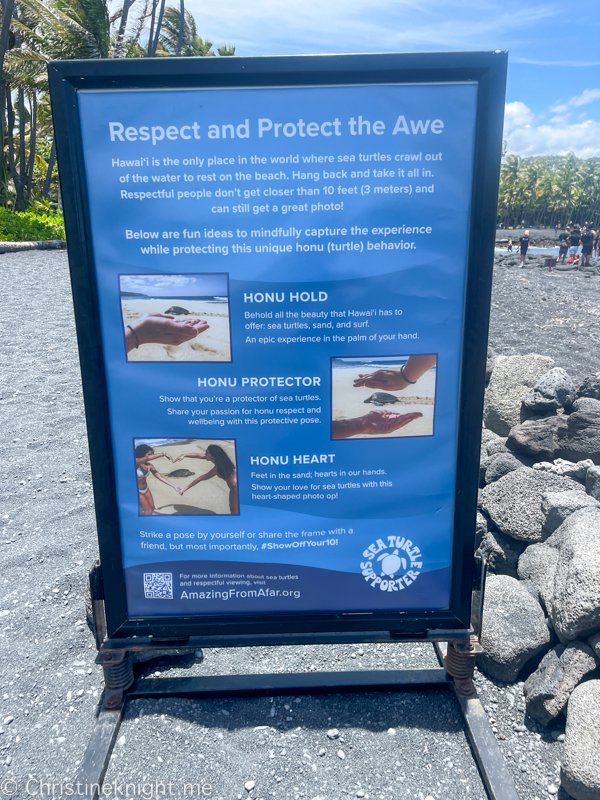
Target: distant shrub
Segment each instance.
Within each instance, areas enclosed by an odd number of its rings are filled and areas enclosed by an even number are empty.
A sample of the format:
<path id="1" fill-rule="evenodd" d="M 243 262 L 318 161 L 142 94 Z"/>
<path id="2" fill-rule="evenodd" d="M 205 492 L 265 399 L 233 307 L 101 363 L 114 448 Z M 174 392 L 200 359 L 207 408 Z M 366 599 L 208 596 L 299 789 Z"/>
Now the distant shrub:
<path id="1" fill-rule="evenodd" d="M 39 214 L 32 211 L 22 212 L 13 212 L 4 207 L 0 207 L 0 241 L 15 241 L 13 242 L 65 239 L 64 219 L 60 214 L 47 213 Z"/>

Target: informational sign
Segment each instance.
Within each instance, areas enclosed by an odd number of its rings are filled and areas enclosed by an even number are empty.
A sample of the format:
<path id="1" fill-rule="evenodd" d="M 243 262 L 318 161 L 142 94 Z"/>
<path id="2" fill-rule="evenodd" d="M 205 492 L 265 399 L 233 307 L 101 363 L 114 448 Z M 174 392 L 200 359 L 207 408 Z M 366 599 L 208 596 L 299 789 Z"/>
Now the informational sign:
<path id="1" fill-rule="evenodd" d="M 76 102 L 94 282 L 127 618 L 197 617 L 449 611 L 451 604 L 460 422 L 469 249 L 472 244 L 474 172 L 480 86 L 477 80 L 281 86 L 259 85 L 158 86 L 79 89 Z"/>

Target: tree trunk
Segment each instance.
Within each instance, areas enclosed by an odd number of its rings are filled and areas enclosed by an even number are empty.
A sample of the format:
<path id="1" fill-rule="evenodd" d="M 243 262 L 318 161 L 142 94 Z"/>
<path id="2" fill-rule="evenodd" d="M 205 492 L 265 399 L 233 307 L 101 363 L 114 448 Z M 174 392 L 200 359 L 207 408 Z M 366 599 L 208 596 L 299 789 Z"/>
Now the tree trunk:
<path id="1" fill-rule="evenodd" d="M 128 18 L 129 11 L 135 0 L 124 0 L 120 23 L 113 51 L 113 58 L 121 58 L 125 57 L 126 48 L 124 39 Z"/>
<path id="2" fill-rule="evenodd" d="M 178 41 L 176 55 L 180 56 L 182 51 L 184 31 L 185 25 L 185 0 L 180 0 L 180 20 L 178 36 Z"/>
<path id="3" fill-rule="evenodd" d="M 150 29 L 148 41 L 147 52 L 147 57 L 151 57 L 155 54 L 152 51 L 154 36 L 155 21 L 156 9 L 158 0 L 152 0 L 152 9 Z"/>
<path id="4" fill-rule="evenodd" d="M 18 211 L 25 210 L 26 205 L 23 193 L 23 184 L 17 170 L 14 143 L 14 112 L 10 90 L 6 94 L 6 100 L 8 123 L 7 131 L 8 135 L 8 151 L 11 174 L 16 193 L 15 208 Z"/>
<path id="5" fill-rule="evenodd" d="M 56 154 L 56 141 L 54 136 L 53 138 L 52 145 L 49 159 L 47 171 L 42 191 L 42 198 L 48 199 L 50 190 L 52 174 L 53 172 Z"/>
<path id="6" fill-rule="evenodd" d="M 158 19 L 156 25 L 156 31 L 154 36 L 154 40 L 152 48 L 152 53 L 150 54 L 153 58 L 156 54 L 157 46 L 158 46 L 160 33 L 164 14 L 166 0 L 161 0 L 161 4 Z"/>
<path id="7" fill-rule="evenodd" d="M 32 190 L 33 174 L 35 165 L 35 161 L 37 125 L 37 93 L 33 90 L 30 100 L 30 118 L 29 141 L 29 159 L 27 167 L 26 180 L 27 187 L 26 192 L 27 201 L 30 202 L 31 198 Z"/>
<path id="8" fill-rule="evenodd" d="M 2 21 L 0 29 L 0 75 L 3 75 L 3 67 L 5 55 L 8 48 L 10 31 L 10 25 L 14 8 L 14 0 L 2 0 L 1 4 L 2 12 Z M 0 79 L 0 141 L 2 144 L 2 166 L 0 170 L 0 203 L 5 204 L 7 195 L 6 178 L 6 170 L 4 166 L 4 142 L 6 133 L 5 102 L 5 87 Z"/>

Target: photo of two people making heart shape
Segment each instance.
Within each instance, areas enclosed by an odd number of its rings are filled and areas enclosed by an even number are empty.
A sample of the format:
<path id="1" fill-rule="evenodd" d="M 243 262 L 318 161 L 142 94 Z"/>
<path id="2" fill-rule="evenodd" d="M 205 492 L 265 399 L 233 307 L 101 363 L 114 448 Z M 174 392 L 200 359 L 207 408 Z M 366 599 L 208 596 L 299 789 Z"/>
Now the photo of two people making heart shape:
<path id="1" fill-rule="evenodd" d="M 164 439 L 134 439 L 134 451 L 140 516 L 160 515 L 239 515 L 239 503 L 237 481 L 237 463 L 234 440 L 190 439 Z"/>

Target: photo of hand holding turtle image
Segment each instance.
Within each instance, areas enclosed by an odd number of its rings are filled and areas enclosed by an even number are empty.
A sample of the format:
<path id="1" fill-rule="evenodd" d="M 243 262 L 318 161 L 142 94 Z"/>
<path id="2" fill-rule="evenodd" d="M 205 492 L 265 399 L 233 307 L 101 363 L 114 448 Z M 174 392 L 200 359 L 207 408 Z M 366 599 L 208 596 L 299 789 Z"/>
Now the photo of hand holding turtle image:
<path id="1" fill-rule="evenodd" d="M 119 276 L 120 297 L 127 361 L 162 362 L 202 361 L 207 362 L 231 361 L 228 275 L 224 273 L 193 273 L 153 275 L 128 274 Z"/>
<path id="2" fill-rule="evenodd" d="M 142 439 L 134 441 L 140 515 L 220 515 L 239 514 L 235 444 L 234 440 L 188 439 Z M 154 462 L 162 458 L 167 459 L 175 468 L 162 462 L 160 472 Z M 183 464 L 177 465 L 185 459 L 195 459 Z M 179 496 L 174 498 L 173 491 Z M 212 478 L 221 479 L 212 482 Z M 185 503 L 181 498 L 185 495 Z"/>
<path id="3" fill-rule="evenodd" d="M 331 358 L 332 410 L 332 439 L 420 436 L 433 436 L 435 401 L 437 357 L 434 353 L 425 355 Z M 365 405 L 376 407 L 370 410 L 365 409 Z"/>

